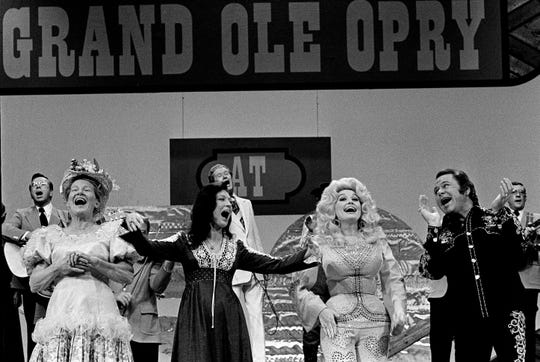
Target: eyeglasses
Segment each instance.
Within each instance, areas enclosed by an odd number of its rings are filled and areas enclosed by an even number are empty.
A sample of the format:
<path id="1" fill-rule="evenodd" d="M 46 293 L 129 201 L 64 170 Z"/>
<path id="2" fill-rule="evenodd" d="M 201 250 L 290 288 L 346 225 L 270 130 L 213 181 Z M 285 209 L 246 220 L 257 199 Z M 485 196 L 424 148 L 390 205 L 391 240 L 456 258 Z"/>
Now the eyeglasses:
<path id="1" fill-rule="evenodd" d="M 31 183 L 31 187 L 36 188 L 46 186 L 48 186 L 48 182 L 44 181 L 36 181 Z"/>
<path id="2" fill-rule="evenodd" d="M 512 190 L 511 193 L 515 195 L 516 194 L 526 195 L 526 191 L 524 190 Z"/>
<path id="3" fill-rule="evenodd" d="M 225 171 L 220 173 L 216 173 L 212 176 L 214 176 L 214 178 L 221 178 L 226 176 L 230 176 L 230 172 L 229 171 Z"/>

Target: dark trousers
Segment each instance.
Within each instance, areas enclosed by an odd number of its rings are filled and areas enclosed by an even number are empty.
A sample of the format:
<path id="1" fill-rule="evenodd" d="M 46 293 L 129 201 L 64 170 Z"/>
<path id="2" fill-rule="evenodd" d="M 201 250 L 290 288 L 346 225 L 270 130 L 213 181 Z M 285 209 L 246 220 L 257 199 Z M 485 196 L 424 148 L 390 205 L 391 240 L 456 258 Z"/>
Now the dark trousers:
<path id="1" fill-rule="evenodd" d="M 159 343 L 140 343 L 132 341 L 130 343 L 132 351 L 134 362 L 158 362 L 159 354 Z"/>
<path id="2" fill-rule="evenodd" d="M 457 321 L 459 325 L 456 330 L 455 341 L 455 362 L 490 362 L 492 346 L 494 348 L 499 362 L 522 361 L 525 357 L 525 318 L 523 312 L 519 311 L 514 311 L 500 316 L 491 316 L 487 318 L 479 320 L 473 320 L 463 316 Z"/>
<path id="3" fill-rule="evenodd" d="M 450 360 L 452 344 L 454 337 L 454 333 L 451 326 L 453 325 L 450 311 L 452 310 L 449 302 L 445 296 L 440 298 L 429 298 L 430 306 L 430 340 L 431 362 L 449 362 Z"/>
<path id="4" fill-rule="evenodd" d="M 536 315 L 538 308 L 537 302 L 539 290 L 533 289 L 525 289 L 524 311 L 525 317 L 526 328 L 525 332 L 526 340 L 526 362 L 535 362 L 536 356 L 536 334 L 535 327 Z"/>
<path id="5" fill-rule="evenodd" d="M 35 324 L 34 320 L 35 316 L 36 302 L 36 295 L 28 290 L 21 290 L 22 298 L 22 302 L 26 323 L 27 342 L 27 346 L 28 358 L 30 357 L 35 346 L 35 344 L 32 338 L 32 334 L 34 330 Z"/>
<path id="6" fill-rule="evenodd" d="M 320 342 L 320 325 L 308 332 L 303 328 L 303 344 L 304 362 L 317 362 L 318 349 Z"/>
<path id="7" fill-rule="evenodd" d="M 0 293 L 0 358 L 2 361 L 17 362 L 24 362 L 24 356 L 21 331 L 19 317 L 19 312 L 17 307 L 14 302 L 14 290 L 8 286 L 2 286 Z"/>

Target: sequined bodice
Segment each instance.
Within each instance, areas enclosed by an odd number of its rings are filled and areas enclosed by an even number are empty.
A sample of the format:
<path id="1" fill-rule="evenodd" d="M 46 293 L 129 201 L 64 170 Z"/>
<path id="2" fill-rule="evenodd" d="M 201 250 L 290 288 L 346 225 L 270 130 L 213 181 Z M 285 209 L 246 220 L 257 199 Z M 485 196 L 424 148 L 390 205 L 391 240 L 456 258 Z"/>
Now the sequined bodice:
<path id="1" fill-rule="evenodd" d="M 323 256 L 322 264 L 326 274 L 330 297 L 326 304 L 337 313 L 337 320 L 340 325 L 352 328 L 360 328 L 382 322 L 389 322 L 389 317 L 382 302 L 377 295 L 377 276 L 383 264 L 382 250 L 379 243 L 362 243 L 357 245 L 338 246 L 334 245 L 321 248 Z"/>
<path id="2" fill-rule="evenodd" d="M 379 244 L 364 244 L 357 246 L 327 246 L 322 250 L 324 257 L 322 261 L 327 279 L 330 295 L 346 293 L 357 293 L 361 292 L 371 294 L 375 294 L 376 283 L 375 278 L 381 268 L 383 259 Z"/>

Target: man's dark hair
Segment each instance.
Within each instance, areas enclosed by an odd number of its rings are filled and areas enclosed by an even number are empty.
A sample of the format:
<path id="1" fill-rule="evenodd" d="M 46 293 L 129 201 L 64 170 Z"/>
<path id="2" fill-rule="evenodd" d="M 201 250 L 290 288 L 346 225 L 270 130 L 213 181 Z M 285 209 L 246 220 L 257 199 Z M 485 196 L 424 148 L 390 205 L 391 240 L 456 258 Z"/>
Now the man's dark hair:
<path id="1" fill-rule="evenodd" d="M 515 186 L 519 186 L 518 185 L 523 187 L 524 192 L 524 196 L 528 195 L 527 194 L 526 188 L 522 182 L 516 181 L 512 181 L 512 183 L 511 184 Z"/>
<path id="2" fill-rule="evenodd" d="M 53 190 L 53 184 L 50 180 L 49 178 L 44 175 L 40 173 L 34 173 L 31 178 L 31 181 L 29 185 L 29 191 L 31 190 L 32 186 L 32 182 L 37 178 L 41 177 L 47 179 L 49 186 L 49 188 L 52 192 Z"/>
<path id="3" fill-rule="evenodd" d="M 191 216 L 191 227 L 189 234 L 194 247 L 198 247 L 203 241 L 207 239 L 211 229 L 211 224 L 213 221 L 213 213 L 216 206 L 216 195 L 221 191 L 227 191 L 226 185 L 221 184 L 221 185 L 210 184 L 203 187 L 199 192 L 192 207 Z M 224 235 L 230 238 L 233 237 L 229 230 L 230 221 L 229 219 L 229 224 L 223 229 Z"/>
<path id="4" fill-rule="evenodd" d="M 478 206 L 479 204 L 474 184 L 472 182 L 464 171 L 450 168 L 448 168 L 438 172 L 436 175 L 436 179 L 444 175 L 449 174 L 453 176 L 457 182 L 460 187 L 459 192 L 463 195 L 468 188 L 469 191 L 469 197 L 473 203 L 474 206 Z"/>

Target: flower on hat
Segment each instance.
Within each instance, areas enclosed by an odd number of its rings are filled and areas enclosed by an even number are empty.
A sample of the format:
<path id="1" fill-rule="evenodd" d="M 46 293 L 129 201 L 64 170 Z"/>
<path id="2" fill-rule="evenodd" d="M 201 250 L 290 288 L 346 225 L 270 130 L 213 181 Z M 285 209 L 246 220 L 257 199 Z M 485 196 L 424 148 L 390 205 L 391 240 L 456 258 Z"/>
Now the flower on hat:
<path id="1" fill-rule="evenodd" d="M 103 193 L 99 212 L 103 212 L 109 196 L 109 193 L 114 190 L 118 190 L 119 188 L 114 179 L 100 167 L 96 159 L 92 161 L 85 159 L 79 161 L 76 159 L 72 159 L 70 165 L 66 171 L 60 185 L 60 193 L 67 202 L 68 191 L 75 178 L 79 176 L 84 176 L 95 180 L 101 187 L 102 194 Z"/>

